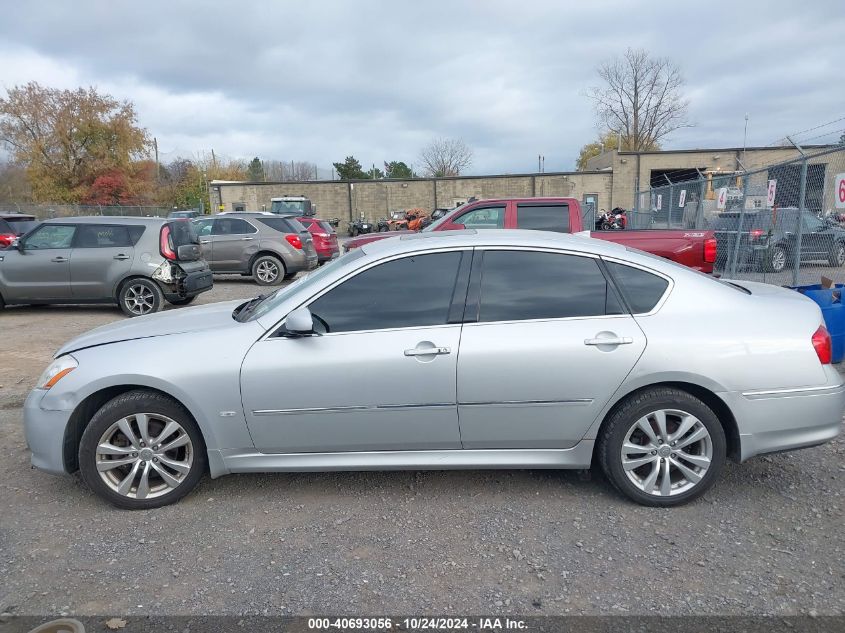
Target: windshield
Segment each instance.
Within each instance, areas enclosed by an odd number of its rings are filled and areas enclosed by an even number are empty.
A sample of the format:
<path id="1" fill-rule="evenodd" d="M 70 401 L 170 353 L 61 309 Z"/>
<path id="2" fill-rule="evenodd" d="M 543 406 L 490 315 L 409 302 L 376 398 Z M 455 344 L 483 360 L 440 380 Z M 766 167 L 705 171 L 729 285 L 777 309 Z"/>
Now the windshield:
<path id="1" fill-rule="evenodd" d="M 453 212 L 464 207 L 467 203 L 462 204 L 464 205 L 460 205 L 454 209 L 449 211 L 444 211 L 444 215 L 420 231 L 423 232 L 430 232 L 436 230 L 441 225 L 447 222 L 447 218 L 451 218 L 455 216 Z"/>
<path id="2" fill-rule="evenodd" d="M 273 310 L 294 293 L 304 287 L 319 283 L 323 279 L 334 272 L 338 268 L 364 256 L 363 250 L 358 248 L 344 254 L 306 275 L 300 277 L 286 286 L 280 288 L 266 297 L 249 312 L 246 321 L 251 321 L 257 319 Z"/>
<path id="3" fill-rule="evenodd" d="M 295 213 L 303 215 L 307 215 L 311 209 L 310 201 L 302 200 L 273 200 L 271 203 L 270 213 Z"/>

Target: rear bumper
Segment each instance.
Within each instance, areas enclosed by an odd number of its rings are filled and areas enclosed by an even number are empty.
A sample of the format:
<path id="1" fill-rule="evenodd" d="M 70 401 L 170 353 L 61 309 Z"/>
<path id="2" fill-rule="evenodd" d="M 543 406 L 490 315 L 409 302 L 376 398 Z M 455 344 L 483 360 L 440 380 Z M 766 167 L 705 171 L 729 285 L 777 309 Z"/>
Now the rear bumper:
<path id="1" fill-rule="evenodd" d="M 284 261 L 287 274 L 311 270 L 317 267 L 319 263 L 316 251 L 312 254 L 308 254 L 302 250 L 297 250 Z"/>
<path id="2" fill-rule="evenodd" d="M 818 445 L 835 438 L 842 430 L 843 412 L 845 408 L 845 384 L 840 384 L 838 376 L 836 384 L 821 387 L 721 394 L 734 413 L 738 424 L 740 436 L 740 461 L 744 461 L 756 455 L 791 450 Z"/>

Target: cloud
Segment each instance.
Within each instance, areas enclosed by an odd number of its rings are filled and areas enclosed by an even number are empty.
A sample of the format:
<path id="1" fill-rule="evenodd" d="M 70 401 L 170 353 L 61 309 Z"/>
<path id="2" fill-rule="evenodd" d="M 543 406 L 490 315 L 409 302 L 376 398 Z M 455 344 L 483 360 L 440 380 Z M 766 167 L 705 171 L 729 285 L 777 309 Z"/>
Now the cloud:
<path id="1" fill-rule="evenodd" d="M 661 5 L 606 1 L 580 4 L 541 1 L 517 5 L 505 1 L 408 3 L 319 1 L 304 3 L 169 2 L 122 3 L 77 0 L 73 3 L 15 3 L 5 8 L 0 30 L 0 64 L 4 86 L 35 80 L 58 88 L 91 84 L 135 103 L 142 123 L 156 137 L 165 156 L 214 150 L 228 156 L 310 160 L 325 168 L 352 153 L 365 165 L 390 160 L 416 161 L 419 148 L 434 136 L 462 137 L 475 151 L 474 173 L 532 171 L 538 154 L 545 154 L 547 170 L 572 169 L 580 146 L 595 137 L 596 128 L 586 90 L 596 82 L 595 68 L 602 59 L 636 45 L 676 61 L 684 71 L 694 127 L 678 131 L 665 146 L 686 147 L 741 144 L 745 113 L 750 114 L 748 144 L 768 144 L 789 133 L 844 115 L 845 88 L 837 76 L 845 51 L 845 15 L 838 0 L 796 4 L 787 1 Z"/>

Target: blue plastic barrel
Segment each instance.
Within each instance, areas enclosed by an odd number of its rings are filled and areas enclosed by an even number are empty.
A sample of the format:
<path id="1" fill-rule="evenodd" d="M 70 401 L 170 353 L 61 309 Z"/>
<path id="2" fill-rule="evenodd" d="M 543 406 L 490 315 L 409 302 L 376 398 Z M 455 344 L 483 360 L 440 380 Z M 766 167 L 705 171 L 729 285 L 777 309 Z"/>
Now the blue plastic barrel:
<path id="1" fill-rule="evenodd" d="M 832 361 L 837 364 L 845 358 L 845 305 L 842 300 L 844 284 L 838 284 L 829 288 L 824 288 L 819 284 L 792 287 L 814 301 L 819 305 L 823 314 L 825 325 L 831 337 L 832 347 Z"/>

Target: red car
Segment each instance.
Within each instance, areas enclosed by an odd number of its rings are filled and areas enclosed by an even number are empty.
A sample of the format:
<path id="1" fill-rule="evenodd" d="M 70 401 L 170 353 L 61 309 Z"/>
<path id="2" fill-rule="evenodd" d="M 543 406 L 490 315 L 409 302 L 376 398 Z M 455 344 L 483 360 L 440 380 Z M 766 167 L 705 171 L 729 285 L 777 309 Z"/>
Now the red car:
<path id="1" fill-rule="evenodd" d="M 318 262 L 321 264 L 331 260 L 339 256 L 339 246 L 337 236 L 335 231 L 331 224 L 327 221 L 311 217 L 299 217 L 298 220 L 311 234 L 318 257 Z"/>
<path id="2" fill-rule="evenodd" d="M 0 213 L 0 248 L 5 248 L 11 245 L 14 240 L 28 232 L 39 223 L 35 216 L 18 213 Z"/>
<path id="3" fill-rule="evenodd" d="M 580 203 L 576 198 L 538 198 L 484 199 L 469 203 L 452 210 L 429 226 L 424 231 L 443 231 L 465 229 L 524 229 L 543 230 L 567 233 L 577 233 L 588 229 L 583 224 Z M 669 230 L 660 229 L 632 230 L 593 231 L 590 237 L 615 242 L 660 256 L 705 273 L 712 273 L 716 258 L 717 242 L 713 231 L 697 229 Z M 357 237 L 345 243 L 344 247 L 347 251 L 381 239 L 389 238 L 414 231 L 394 231 L 386 233 L 378 233 Z"/>

